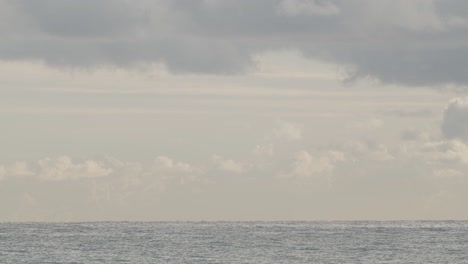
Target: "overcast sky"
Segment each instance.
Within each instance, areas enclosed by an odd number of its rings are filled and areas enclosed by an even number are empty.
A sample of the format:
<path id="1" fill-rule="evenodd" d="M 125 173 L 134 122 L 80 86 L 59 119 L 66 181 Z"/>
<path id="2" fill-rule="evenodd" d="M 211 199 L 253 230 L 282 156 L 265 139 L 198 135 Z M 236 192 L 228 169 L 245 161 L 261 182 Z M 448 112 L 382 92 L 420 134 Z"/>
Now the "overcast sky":
<path id="1" fill-rule="evenodd" d="M 468 219 L 468 65 L 468 2 L 462 0 L 152 0 L 0 0 L 0 221 L 193 220 L 413 220 Z"/>

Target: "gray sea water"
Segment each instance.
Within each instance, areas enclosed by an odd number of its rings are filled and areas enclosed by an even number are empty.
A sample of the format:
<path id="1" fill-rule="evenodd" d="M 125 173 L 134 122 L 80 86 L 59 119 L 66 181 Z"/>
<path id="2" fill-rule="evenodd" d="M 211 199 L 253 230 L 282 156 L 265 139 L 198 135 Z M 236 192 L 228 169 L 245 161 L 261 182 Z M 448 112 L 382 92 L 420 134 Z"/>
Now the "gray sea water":
<path id="1" fill-rule="evenodd" d="M 468 221 L 447 221 L 445 222 L 195 222 L 109 222 L 87 223 L 0 223 L 0 263 L 200 263 L 437 263 L 468 263 Z"/>

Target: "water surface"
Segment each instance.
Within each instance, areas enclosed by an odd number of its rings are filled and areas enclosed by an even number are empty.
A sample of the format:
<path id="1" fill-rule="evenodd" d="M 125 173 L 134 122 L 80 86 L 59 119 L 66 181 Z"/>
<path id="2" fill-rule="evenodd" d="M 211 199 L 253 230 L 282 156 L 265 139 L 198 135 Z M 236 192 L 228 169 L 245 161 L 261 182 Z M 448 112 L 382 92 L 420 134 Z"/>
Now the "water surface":
<path id="1" fill-rule="evenodd" d="M 468 263 L 468 221 L 446 221 L 444 222 L 195 222 L 107 222 L 85 223 L 0 223 L 0 263 L 239 263 L 422 263 Z"/>

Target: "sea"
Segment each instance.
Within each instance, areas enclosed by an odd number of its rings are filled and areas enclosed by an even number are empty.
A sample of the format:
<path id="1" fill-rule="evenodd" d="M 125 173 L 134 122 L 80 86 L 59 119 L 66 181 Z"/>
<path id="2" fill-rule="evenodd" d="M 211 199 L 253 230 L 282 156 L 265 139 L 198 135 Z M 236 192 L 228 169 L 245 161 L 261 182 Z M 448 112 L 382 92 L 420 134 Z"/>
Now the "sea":
<path id="1" fill-rule="evenodd" d="M 189 263 L 365 263 L 468 263 L 468 221 L 441 221 L 437 222 L 421 221 L 371 222 L 367 221 L 349 222 L 332 222 L 98 222 L 76 223 L 0 223 L 0 263 Z"/>

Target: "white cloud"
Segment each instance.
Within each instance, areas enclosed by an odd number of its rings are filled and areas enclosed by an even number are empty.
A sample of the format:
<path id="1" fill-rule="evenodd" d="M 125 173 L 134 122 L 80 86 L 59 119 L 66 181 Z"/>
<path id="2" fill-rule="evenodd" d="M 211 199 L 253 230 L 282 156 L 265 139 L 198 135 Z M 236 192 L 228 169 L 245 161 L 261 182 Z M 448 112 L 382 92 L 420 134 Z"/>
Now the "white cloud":
<path id="1" fill-rule="evenodd" d="M 245 170 L 245 166 L 239 162 L 236 161 L 231 159 L 224 159 L 223 157 L 216 155 L 215 154 L 212 158 L 215 163 L 217 168 L 222 171 L 236 174 L 240 174 L 244 172 Z"/>
<path id="2" fill-rule="evenodd" d="M 199 172 L 199 169 L 194 167 L 190 164 L 181 162 L 177 162 L 165 156 L 158 156 L 154 161 L 154 169 L 158 170 L 175 172 L 186 173 L 195 173 Z"/>
<path id="3" fill-rule="evenodd" d="M 240 174 L 241 173 L 245 170 L 244 169 L 243 165 L 233 160 L 228 159 L 230 160 L 225 160 L 220 164 L 219 168 L 224 171 L 236 173 Z"/>
<path id="4" fill-rule="evenodd" d="M 144 169 L 143 166 L 144 165 L 140 162 L 136 162 L 122 161 L 111 157 L 107 157 L 104 161 L 110 167 L 113 169 L 113 173 L 116 173 L 122 175 L 137 175 L 141 174 Z"/>
<path id="5" fill-rule="evenodd" d="M 108 176 L 112 173 L 112 169 L 107 167 L 101 162 L 91 160 L 87 160 L 81 163 L 74 163 L 70 157 L 66 156 L 62 156 L 57 158 L 48 158 L 42 159 L 37 162 L 39 169 L 36 175 L 41 179 L 45 180 L 58 181 L 70 179 L 92 178 L 96 178 Z"/>
<path id="6" fill-rule="evenodd" d="M 393 155 L 389 152 L 388 147 L 382 144 L 378 144 L 374 150 L 372 151 L 370 155 L 371 159 L 380 161 L 385 160 L 391 160 L 395 159 L 394 155 Z"/>
<path id="7" fill-rule="evenodd" d="M 292 141 L 300 140 L 302 137 L 302 130 L 300 126 L 299 125 L 287 122 L 281 121 L 279 123 L 277 128 L 275 128 L 273 133 L 276 138 L 285 140 Z"/>
<path id="8" fill-rule="evenodd" d="M 332 3 L 327 1 L 307 0 L 283 0 L 277 5 L 277 10 L 278 14 L 288 16 L 309 15 L 314 16 L 318 15 L 319 16 L 338 15 L 340 11 L 338 7 Z"/>
<path id="9" fill-rule="evenodd" d="M 346 154 L 344 152 L 340 151 L 333 150 L 329 150 L 328 152 L 327 150 L 327 156 L 331 161 L 336 162 L 341 162 L 346 160 Z"/>
<path id="10" fill-rule="evenodd" d="M 434 177 L 443 179 L 450 178 L 456 178 L 465 176 L 466 175 L 462 172 L 458 170 L 452 169 L 438 169 L 440 170 L 435 170 L 433 173 Z"/>
<path id="11" fill-rule="evenodd" d="M 324 154 L 320 155 L 313 155 L 306 151 L 299 151 L 296 155 L 292 170 L 286 177 L 301 178 L 328 177 L 332 174 L 335 168 L 337 162 L 345 161 L 344 153 L 336 151 L 330 151 Z"/>
<path id="12" fill-rule="evenodd" d="M 201 181 L 201 174 L 203 174 L 203 170 L 190 164 L 174 160 L 165 156 L 158 156 L 153 162 L 150 168 L 143 169 L 143 175 L 147 174 L 163 179 L 161 180 L 175 181 L 181 184 L 184 184 Z M 155 187 L 159 189 L 159 186 Z"/>
<path id="13" fill-rule="evenodd" d="M 69 156 L 62 156 L 54 158 L 46 158 L 33 162 L 16 162 L 12 164 L 0 165 L 0 177 L 11 179 L 18 177 L 31 177 L 46 181 L 58 181 L 99 178 L 110 176 L 116 176 L 125 178 L 136 183 L 141 182 L 141 178 L 150 175 L 155 175 L 162 179 L 176 178 L 183 181 L 190 180 L 194 180 L 202 171 L 198 168 L 186 163 L 176 161 L 164 156 L 160 156 L 154 159 L 152 163 L 138 162 L 126 162 L 111 158 L 107 158 L 103 161 L 90 160 L 86 160 L 82 162 L 74 162 Z"/>
<path id="14" fill-rule="evenodd" d="M 436 162 L 444 164 L 448 162 L 453 162 L 468 165 L 468 146 L 461 141 L 457 140 L 444 140 L 440 141 L 431 141 L 424 143 L 421 149 L 419 150 L 421 155 L 425 157 L 430 161 Z"/>
<path id="15" fill-rule="evenodd" d="M 344 146 L 344 151 L 349 154 L 351 159 L 357 159 L 355 160 L 364 159 L 368 159 L 376 161 L 392 160 L 396 157 L 389 151 L 387 146 L 383 144 L 370 142 L 360 141 L 349 141 Z"/>
<path id="16" fill-rule="evenodd" d="M 265 145 L 258 145 L 254 148 L 253 152 L 255 156 L 265 158 L 272 157 L 274 154 L 275 153 L 273 144 L 269 144 Z"/>
<path id="17" fill-rule="evenodd" d="M 28 164 L 27 163 L 23 161 L 18 161 L 20 162 L 16 162 L 6 167 L 7 175 L 9 177 L 25 177 L 35 175 L 35 173 L 30 169 Z"/>

